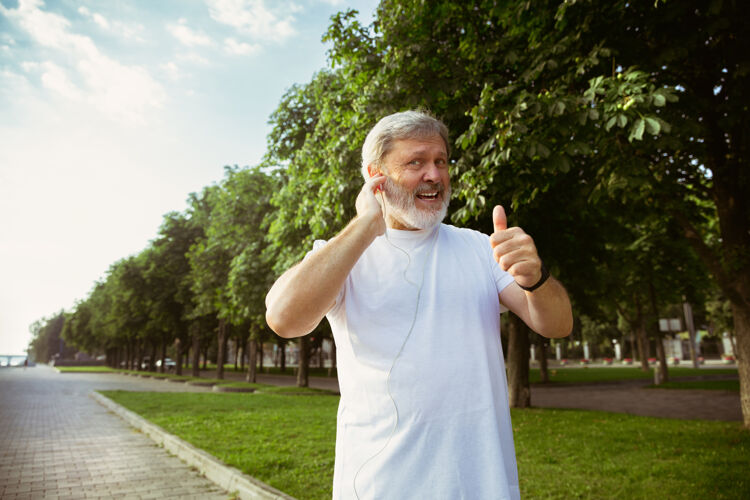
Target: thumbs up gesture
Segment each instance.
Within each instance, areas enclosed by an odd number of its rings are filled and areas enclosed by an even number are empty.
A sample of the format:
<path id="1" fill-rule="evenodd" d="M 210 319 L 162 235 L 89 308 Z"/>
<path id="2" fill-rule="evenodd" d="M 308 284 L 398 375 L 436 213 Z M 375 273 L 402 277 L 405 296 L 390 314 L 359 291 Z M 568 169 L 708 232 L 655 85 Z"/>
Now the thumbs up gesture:
<path id="1" fill-rule="evenodd" d="M 507 219 L 504 208 L 499 205 L 494 207 L 493 214 L 493 221 L 494 231 L 490 237 L 490 241 L 493 251 L 494 258 L 503 270 L 511 274 L 517 283 L 523 287 L 531 287 L 539 281 L 542 275 L 542 262 L 538 255 L 533 239 L 518 227 L 507 228 Z"/>

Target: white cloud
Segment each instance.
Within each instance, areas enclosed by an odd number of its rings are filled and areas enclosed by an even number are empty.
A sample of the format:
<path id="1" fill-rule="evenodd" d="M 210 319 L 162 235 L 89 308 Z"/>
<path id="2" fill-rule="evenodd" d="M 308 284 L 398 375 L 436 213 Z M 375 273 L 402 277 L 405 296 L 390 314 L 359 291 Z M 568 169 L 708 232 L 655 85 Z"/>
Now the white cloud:
<path id="1" fill-rule="evenodd" d="M 283 41 L 297 33 L 292 26 L 294 19 L 291 15 L 279 15 L 270 9 L 264 0 L 206 0 L 211 17 L 216 21 L 233 27 L 242 33 L 259 40 Z M 275 4 L 275 11 L 295 12 L 297 6 L 293 4 Z"/>
<path id="2" fill-rule="evenodd" d="M 235 55 L 249 55 L 258 52 L 261 48 L 259 44 L 251 44 L 244 42 L 239 42 L 232 38 L 226 38 L 224 41 L 224 49 L 227 53 Z"/>
<path id="3" fill-rule="evenodd" d="M 43 71 L 41 78 L 42 83 L 44 87 L 53 91 L 68 99 L 76 101 L 80 101 L 82 97 L 81 93 L 75 85 L 69 79 L 66 70 L 50 61 L 46 61 L 40 65 Z"/>
<path id="4" fill-rule="evenodd" d="M 185 75 L 179 67 L 175 62 L 170 62 L 160 65 L 161 68 L 171 80 L 176 81 L 182 79 Z"/>
<path id="5" fill-rule="evenodd" d="M 117 21 L 113 21 L 113 30 L 117 33 L 119 33 L 123 38 L 135 40 L 141 42 L 146 41 L 142 38 L 141 34 L 145 31 L 145 27 L 141 24 L 127 24 Z"/>
<path id="6" fill-rule="evenodd" d="M 102 15 L 98 13 L 93 13 L 85 7 L 82 6 L 78 8 L 78 12 L 82 15 L 90 19 L 103 29 L 110 29 L 110 24 L 106 18 Z"/>
<path id="7" fill-rule="evenodd" d="M 167 26 L 167 30 L 177 39 L 183 44 L 189 47 L 202 46 L 213 46 L 214 44 L 213 40 L 205 34 L 193 30 L 187 26 L 187 21 L 183 18 L 178 21 L 178 24 L 172 24 Z"/>
<path id="8" fill-rule="evenodd" d="M 12 46 L 16 44 L 16 42 L 11 35 L 7 34 L 8 33 L 3 33 L 1 38 L 3 42 L 9 46 Z"/>
<path id="9" fill-rule="evenodd" d="M 109 29 L 110 27 L 110 23 L 101 14 L 95 13 L 94 13 L 92 17 L 93 21 L 102 28 L 105 29 Z"/>
<path id="10" fill-rule="evenodd" d="M 189 52 L 187 53 L 177 54 L 177 59 L 183 62 L 201 66 L 206 66 L 210 65 L 210 61 L 200 55 L 193 52 Z"/>
<path id="11" fill-rule="evenodd" d="M 85 17 L 91 20 L 101 28 L 109 32 L 120 36 L 126 39 L 136 40 L 141 42 L 144 41 L 141 35 L 145 29 L 143 25 L 139 24 L 127 24 L 116 20 L 111 22 L 109 20 L 99 13 L 93 13 L 87 8 L 83 6 L 78 8 L 78 12 Z"/>
<path id="12" fill-rule="evenodd" d="M 144 122 L 149 112 L 162 106 L 165 99 L 164 88 L 142 67 L 125 65 L 101 53 L 90 37 L 70 32 L 70 22 L 62 16 L 40 10 L 45 5 L 39 0 L 19 0 L 18 9 L 9 9 L 0 4 L 0 12 L 24 30 L 40 45 L 58 51 L 61 61 L 73 61 L 66 70 L 50 61 L 41 64 L 43 71 L 40 81 L 45 87 L 67 98 L 86 102 L 108 115 L 138 123 Z M 68 71 L 73 73 L 73 77 L 68 77 Z M 85 9 L 82 13 L 91 13 Z"/>

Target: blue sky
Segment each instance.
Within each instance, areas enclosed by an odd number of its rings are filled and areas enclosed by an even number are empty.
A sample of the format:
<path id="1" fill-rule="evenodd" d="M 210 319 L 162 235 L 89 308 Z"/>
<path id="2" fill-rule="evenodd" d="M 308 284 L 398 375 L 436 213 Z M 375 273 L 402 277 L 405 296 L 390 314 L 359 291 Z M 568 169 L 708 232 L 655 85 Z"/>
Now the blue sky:
<path id="1" fill-rule="evenodd" d="M 0 0 L 0 354 L 24 352 L 30 338 L 29 325 L 37 319 L 71 307 L 84 297 L 114 261 L 142 250 L 155 235 L 166 211 L 184 211 L 186 196 L 222 178 L 224 165 L 255 165 L 265 152 L 268 118 L 284 92 L 295 83 L 305 83 L 326 64 L 326 47 L 320 40 L 334 12 L 356 7 L 363 23 L 370 24 L 377 0 L 134 0 L 82 1 Z"/>

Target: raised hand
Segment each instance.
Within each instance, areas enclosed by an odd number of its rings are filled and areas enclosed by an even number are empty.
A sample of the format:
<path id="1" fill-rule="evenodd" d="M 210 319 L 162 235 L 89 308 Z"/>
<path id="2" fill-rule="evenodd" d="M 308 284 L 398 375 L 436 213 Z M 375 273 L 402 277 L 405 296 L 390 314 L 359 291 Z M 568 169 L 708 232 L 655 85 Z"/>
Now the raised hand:
<path id="1" fill-rule="evenodd" d="M 494 231 L 490 237 L 490 242 L 493 249 L 493 254 L 496 261 L 501 268 L 511 274 L 517 283 L 524 287 L 530 287 L 537 283 L 542 275 L 541 267 L 542 263 L 538 255 L 533 239 L 519 227 L 508 228 L 506 214 L 502 206 L 498 205 L 493 208 L 493 223 Z"/>
<path id="2" fill-rule="evenodd" d="M 355 205 L 358 218 L 370 220 L 376 236 L 382 235 L 386 231 L 386 226 L 381 206 L 376 198 L 375 193 L 379 191 L 386 180 L 386 176 L 381 174 L 372 176 L 366 181 L 356 200 Z"/>

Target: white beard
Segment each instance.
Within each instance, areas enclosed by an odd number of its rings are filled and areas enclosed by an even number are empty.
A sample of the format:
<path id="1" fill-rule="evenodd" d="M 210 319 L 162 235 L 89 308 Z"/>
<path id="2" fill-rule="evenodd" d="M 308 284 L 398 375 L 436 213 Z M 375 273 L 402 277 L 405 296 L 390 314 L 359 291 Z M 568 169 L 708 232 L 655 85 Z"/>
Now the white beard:
<path id="1" fill-rule="evenodd" d="M 413 191 L 409 191 L 388 177 L 383 185 L 387 207 L 386 212 L 388 218 L 394 220 L 411 229 L 428 229 L 438 224 L 445 218 L 451 195 L 450 185 L 444 186 L 440 183 L 422 183 Z M 442 203 L 439 209 L 433 210 L 417 208 L 415 198 L 418 193 L 428 191 L 436 191 L 442 196 Z"/>

